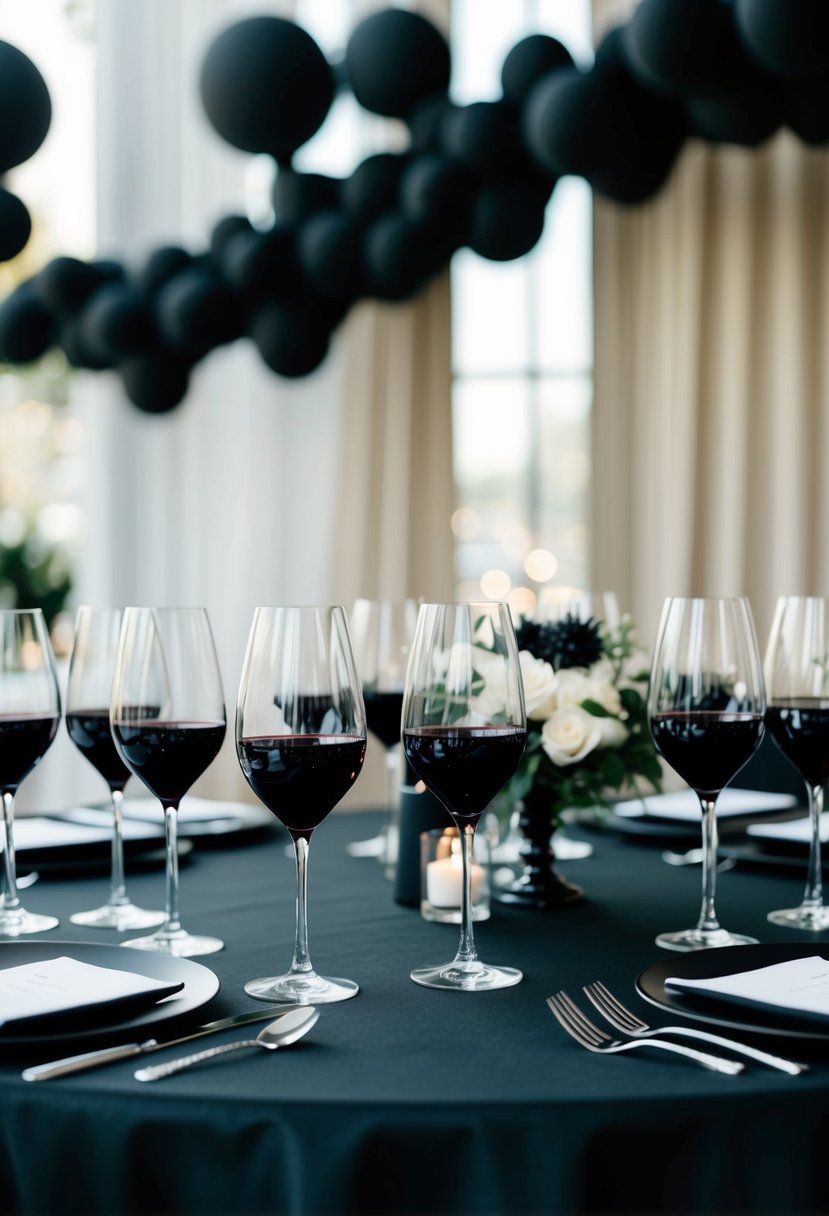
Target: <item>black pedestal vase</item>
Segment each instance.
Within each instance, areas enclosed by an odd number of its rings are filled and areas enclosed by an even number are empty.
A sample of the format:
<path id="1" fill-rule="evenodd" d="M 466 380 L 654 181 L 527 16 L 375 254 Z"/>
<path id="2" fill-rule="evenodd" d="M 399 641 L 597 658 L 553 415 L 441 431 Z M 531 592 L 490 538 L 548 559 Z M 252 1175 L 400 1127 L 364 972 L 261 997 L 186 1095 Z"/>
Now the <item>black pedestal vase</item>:
<path id="1" fill-rule="evenodd" d="M 558 817 L 544 794 L 533 796 L 531 791 L 520 804 L 518 825 L 524 838 L 518 852 L 523 865 L 523 872 L 511 883 L 492 892 L 496 899 L 506 904 L 541 910 L 559 908 L 575 903 L 583 898 L 583 890 L 556 872 L 554 867 L 555 855 L 551 841 Z"/>

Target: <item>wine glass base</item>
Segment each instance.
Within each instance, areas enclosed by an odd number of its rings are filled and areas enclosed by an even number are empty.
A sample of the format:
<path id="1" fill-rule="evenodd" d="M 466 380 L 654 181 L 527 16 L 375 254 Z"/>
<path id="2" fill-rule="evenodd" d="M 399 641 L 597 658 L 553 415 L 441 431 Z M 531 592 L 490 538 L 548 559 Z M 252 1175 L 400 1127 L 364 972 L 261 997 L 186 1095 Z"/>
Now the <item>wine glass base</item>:
<path id="1" fill-rule="evenodd" d="M 31 913 L 22 908 L 14 910 L 0 910 L 0 938 L 10 937 L 15 938 L 19 936 L 44 932 L 57 927 L 60 923 L 57 917 Z"/>
<path id="2" fill-rule="evenodd" d="M 829 907 L 819 906 L 801 906 L 796 908 L 772 911 L 766 916 L 769 922 L 791 929 L 816 932 L 829 928 Z"/>
<path id="3" fill-rule="evenodd" d="M 224 949 L 224 943 L 219 939 L 206 936 L 192 935 L 182 930 L 175 933 L 158 933 L 144 937 L 127 940 L 119 944 L 124 947 L 151 951 L 186 958 L 215 953 Z"/>
<path id="4" fill-rule="evenodd" d="M 417 984 L 431 988 L 464 991 L 485 991 L 512 986 L 523 980 L 523 972 L 514 968 L 488 965 L 477 960 L 471 963 L 460 963 L 456 961 L 438 966 L 418 968 L 411 972 L 410 978 Z"/>
<path id="5" fill-rule="evenodd" d="M 269 977 L 253 980 L 245 984 L 245 992 L 254 999 L 272 1002 L 286 1002 L 303 1005 L 313 1005 L 338 1002 L 352 998 L 359 993 L 359 986 L 353 981 L 337 977 L 323 977 L 315 974 L 303 975 L 287 973 L 276 977 Z"/>
<path id="6" fill-rule="evenodd" d="M 148 928 L 162 924 L 165 918 L 164 912 L 145 910 L 130 903 L 117 905 L 108 903 L 96 909 L 70 915 L 70 922 L 87 927 L 110 928 L 119 931 Z"/>
<path id="7" fill-rule="evenodd" d="M 735 934 L 721 928 L 716 930 L 702 930 L 695 928 L 687 930 L 665 933 L 657 936 L 655 941 L 658 946 L 673 951 L 684 952 L 712 948 L 757 944 L 758 939 L 748 936 Z"/>

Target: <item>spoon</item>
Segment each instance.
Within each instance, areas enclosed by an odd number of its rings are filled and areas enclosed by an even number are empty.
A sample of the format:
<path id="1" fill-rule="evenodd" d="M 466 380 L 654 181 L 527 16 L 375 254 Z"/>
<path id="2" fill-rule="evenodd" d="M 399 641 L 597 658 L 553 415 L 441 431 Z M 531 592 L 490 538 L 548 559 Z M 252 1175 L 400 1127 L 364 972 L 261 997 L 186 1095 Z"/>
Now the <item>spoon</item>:
<path id="1" fill-rule="evenodd" d="M 208 1059 L 247 1047 L 259 1047 L 272 1050 L 294 1043 L 308 1032 L 319 1018 L 319 1011 L 312 1006 L 303 1006 L 288 1011 L 266 1026 L 255 1039 L 235 1041 L 204 1050 L 169 1062 L 140 1069 L 134 1072 L 135 1079 L 142 1081 L 154 1081 L 168 1076 Z"/>

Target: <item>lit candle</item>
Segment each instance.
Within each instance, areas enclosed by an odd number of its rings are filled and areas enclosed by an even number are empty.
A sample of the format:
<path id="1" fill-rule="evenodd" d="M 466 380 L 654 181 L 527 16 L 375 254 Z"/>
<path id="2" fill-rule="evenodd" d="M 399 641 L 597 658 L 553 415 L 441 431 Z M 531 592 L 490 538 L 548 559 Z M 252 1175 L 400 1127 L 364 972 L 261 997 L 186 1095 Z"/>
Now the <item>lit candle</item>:
<path id="1" fill-rule="evenodd" d="M 455 836 L 451 843 L 450 855 L 428 863 L 426 869 L 426 893 L 428 902 L 435 908 L 455 908 L 461 906 L 463 873 L 459 839 Z M 472 905 L 476 903 L 480 886 L 484 876 L 484 868 L 480 865 L 474 862 L 471 866 L 471 889 Z"/>

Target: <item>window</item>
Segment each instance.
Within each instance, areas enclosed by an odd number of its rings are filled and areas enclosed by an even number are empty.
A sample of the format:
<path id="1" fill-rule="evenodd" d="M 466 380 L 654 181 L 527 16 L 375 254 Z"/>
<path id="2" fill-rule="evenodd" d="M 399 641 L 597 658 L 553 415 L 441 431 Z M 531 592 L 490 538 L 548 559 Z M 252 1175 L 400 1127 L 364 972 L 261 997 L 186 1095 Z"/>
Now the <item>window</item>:
<path id="1" fill-rule="evenodd" d="M 580 178 L 560 179 L 547 208 L 544 236 L 532 252 L 516 262 L 494 264 L 464 249 L 452 262 L 455 468 L 459 506 L 453 518 L 459 599 L 508 598 L 516 611 L 532 612 L 541 586 L 550 583 L 584 587 L 588 584 L 590 457 L 590 421 L 592 394 L 591 208 L 590 189 Z M 509 49 L 528 33 L 546 32 L 560 39 L 581 66 L 592 58 L 589 0 L 525 0 L 507 5 L 494 0 L 453 0 L 453 100 L 461 104 L 500 97 L 500 68 Z"/>

